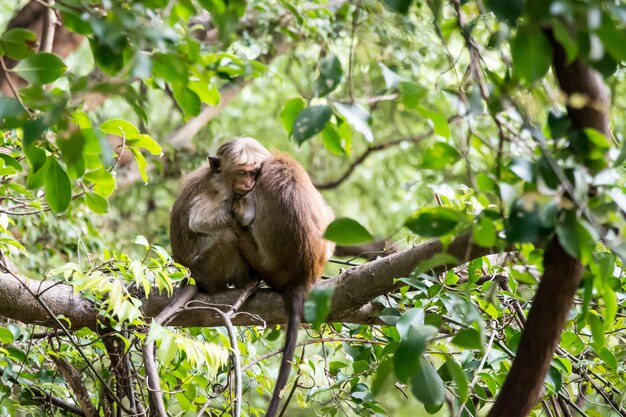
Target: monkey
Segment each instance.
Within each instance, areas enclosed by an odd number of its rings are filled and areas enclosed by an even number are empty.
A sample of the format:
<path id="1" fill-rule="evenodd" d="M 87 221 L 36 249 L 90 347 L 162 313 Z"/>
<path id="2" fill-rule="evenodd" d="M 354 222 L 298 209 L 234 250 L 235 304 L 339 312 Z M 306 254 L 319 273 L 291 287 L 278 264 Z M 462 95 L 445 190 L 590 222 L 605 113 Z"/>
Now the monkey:
<path id="1" fill-rule="evenodd" d="M 255 215 L 253 189 L 262 163 L 270 156 L 270 152 L 255 139 L 248 137 L 240 137 L 227 142 L 219 147 L 215 156 L 209 157 L 209 164 L 197 169 L 183 179 L 180 193 L 171 210 L 170 237 L 174 261 L 188 268 L 197 285 L 204 291 L 211 294 L 224 290 L 230 285 L 240 288 L 251 282 L 253 273 L 239 249 L 234 228 L 239 225 L 248 226 L 253 222 Z"/>
<path id="2" fill-rule="evenodd" d="M 303 304 L 314 283 L 321 277 L 325 264 L 334 251 L 334 244 L 324 239 L 324 233 L 328 225 L 334 218 L 333 212 L 313 185 L 307 173 L 299 163 L 285 154 L 274 152 L 264 162 L 257 179 L 253 197 L 256 213 L 250 228 L 239 224 L 236 231 L 241 251 L 252 267 L 270 287 L 281 290 L 288 318 L 284 348 L 278 375 L 266 415 L 266 417 L 275 417 L 280 403 L 280 392 L 285 387 L 290 371 L 290 362 L 293 358 L 297 341 L 297 335 L 303 311 Z"/>

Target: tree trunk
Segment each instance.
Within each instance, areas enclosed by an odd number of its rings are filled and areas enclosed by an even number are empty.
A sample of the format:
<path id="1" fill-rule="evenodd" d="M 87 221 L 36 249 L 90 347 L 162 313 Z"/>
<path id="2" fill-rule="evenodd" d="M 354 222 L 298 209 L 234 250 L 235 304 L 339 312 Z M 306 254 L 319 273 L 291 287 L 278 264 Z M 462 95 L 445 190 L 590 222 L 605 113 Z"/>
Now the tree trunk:
<path id="1" fill-rule="evenodd" d="M 583 268 L 580 262 L 567 254 L 555 236 L 549 244 L 544 255 L 544 272 L 523 333 L 515 360 L 495 404 L 489 412 L 488 417 L 526 417 L 541 398 L 543 382 L 548 371 L 581 278 Z M 609 103 L 608 92 L 600 75 L 578 60 L 567 66 L 564 50 L 549 32 L 553 53 L 553 68 L 561 89 L 569 96 L 575 93 L 588 97 L 587 105 L 581 108 L 568 108 L 568 116 L 572 123 L 572 127 L 576 129 L 591 127 L 608 136 L 610 132 L 608 115 Z"/>

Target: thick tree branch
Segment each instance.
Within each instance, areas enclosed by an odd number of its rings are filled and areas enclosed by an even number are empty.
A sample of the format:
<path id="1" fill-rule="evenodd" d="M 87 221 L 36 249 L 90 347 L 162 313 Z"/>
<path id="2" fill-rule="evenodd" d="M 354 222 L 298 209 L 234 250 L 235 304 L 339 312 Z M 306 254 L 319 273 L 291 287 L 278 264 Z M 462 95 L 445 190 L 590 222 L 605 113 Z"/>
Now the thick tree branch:
<path id="1" fill-rule="evenodd" d="M 76 396 L 77 400 L 85 414 L 86 417 L 96 417 L 99 415 L 94 405 L 91 401 L 89 394 L 83 383 L 80 373 L 70 364 L 61 357 L 59 357 L 52 355 L 51 357 L 57 366 L 58 369 L 74 392 Z"/>
<path id="2" fill-rule="evenodd" d="M 417 264 L 444 250 L 440 241 L 432 240 L 390 256 L 348 270 L 335 278 L 320 282 L 319 286 L 336 287 L 332 302 L 332 312 L 329 320 L 359 323 L 376 323 L 377 308 L 370 301 L 397 288 L 394 279 L 410 275 Z M 96 329 L 96 311 L 91 302 L 77 294 L 73 294 L 73 288 L 68 285 L 50 282 L 41 282 L 0 273 L 0 316 L 20 321 L 55 328 L 56 324 L 31 294 L 22 287 L 26 285 L 58 316 L 63 316 L 71 330 L 85 327 Z M 282 307 L 281 293 L 268 289 L 259 289 L 248 301 L 240 314 L 233 318 L 233 325 L 284 324 L 286 317 Z M 448 267 L 458 266 L 470 260 L 491 253 L 490 249 L 478 247 L 472 244 L 466 235 L 454 240 L 446 251 L 460 261 Z M 222 319 L 214 314 L 192 310 L 183 312 L 169 324 L 180 326 L 209 327 L 224 325 Z M 231 306 L 240 297 L 241 290 L 234 289 L 211 297 L 201 293 L 195 299 L 216 306 Z M 149 317 L 156 317 L 172 300 L 164 295 L 153 295 L 143 303 L 144 313 Z"/>

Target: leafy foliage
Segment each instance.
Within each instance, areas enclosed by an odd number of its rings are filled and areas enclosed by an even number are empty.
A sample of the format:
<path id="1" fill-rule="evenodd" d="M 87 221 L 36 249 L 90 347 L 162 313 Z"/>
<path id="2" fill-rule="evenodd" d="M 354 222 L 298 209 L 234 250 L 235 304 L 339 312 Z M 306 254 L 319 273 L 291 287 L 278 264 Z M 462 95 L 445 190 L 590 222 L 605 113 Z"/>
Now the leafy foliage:
<path id="1" fill-rule="evenodd" d="M 118 377 L 112 339 L 120 342 L 137 402 L 147 394 L 140 352 L 146 340 L 156 340 L 165 403 L 172 414 L 229 413 L 232 403 L 228 337 L 222 328 L 172 329 L 151 324 L 141 308 L 154 291 L 169 294 L 188 274 L 168 256 L 167 221 L 177 178 L 201 163 L 218 142 L 247 133 L 297 156 L 318 184 L 338 183 L 324 194 L 339 217 L 324 235 L 341 245 L 362 244 L 380 237 L 403 248 L 434 236 L 447 246 L 455 236 L 468 233 L 475 244 L 508 254 L 480 258 L 456 270 L 440 268 L 461 261 L 443 254 L 424 261 L 410 274 L 396 277 L 397 290 L 367 305 L 379 314 L 366 322 L 325 323 L 332 309 L 333 289 L 314 289 L 305 306 L 305 318 L 314 325 L 309 334 L 321 340 L 296 357 L 289 415 L 309 415 L 311 407 L 320 415 L 414 415 L 417 401 L 428 415 L 481 416 L 500 392 L 516 352 L 544 265 L 544 246 L 552 238 L 584 266 L 582 282 L 541 392 L 588 416 L 611 414 L 624 395 L 623 362 L 625 222 L 624 168 L 626 24 L 623 5 L 613 2 L 455 1 L 277 2 L 249 1 L 59 1 L 52 5 L 65 30 L 85 40 L 64 52 L 39 48 L 44 35 L 18 26 L 0 34 L 3 94 L 0 98 L 0 251 L 24 275 L 71 285 L 77 295 L 91 300 L 99 315 L 98 331 L 74 328 L 67 318 L 55 317 L 68 333 L 9 321 L 0 323 L 0 414 L 64 415 L 68 410 L 42 399 L 53 398 L 77 407 L 75 387 L 55 366 L 54 357 L 82 371 L 82 381 L 99 413 L 130 407 L 126 398 L 118 402 L 109 392 Z M 240 332 L 238 344 L 244 360 L 245 414 L 256 415 L 271 390 L 274 361 L 251 362 L 281 344 L 277 328 L 258 326 Z M 561 94 L 554 69 L 556 55 L 566 64 L 589 65 L 601 73 L 613 96 L 610 111 L 585 96 Z M 612 117 L 613 138 L 595 129 L 575 127 L 567 113 L 591 107 Z M 189 152 L 173 139 L 175 130 L 209 110 L 217 114 L 225 103 L 227 108 L 185 143 Z M 2 5 L 0 15 L 8 21 L 15 8 Z M 557 402 L 545 402 L 532 412 L 538 416 Z M 336 262 L 354 266 L 354 258 Z M 233 101 L 233 91 L 246 87 Z"/>

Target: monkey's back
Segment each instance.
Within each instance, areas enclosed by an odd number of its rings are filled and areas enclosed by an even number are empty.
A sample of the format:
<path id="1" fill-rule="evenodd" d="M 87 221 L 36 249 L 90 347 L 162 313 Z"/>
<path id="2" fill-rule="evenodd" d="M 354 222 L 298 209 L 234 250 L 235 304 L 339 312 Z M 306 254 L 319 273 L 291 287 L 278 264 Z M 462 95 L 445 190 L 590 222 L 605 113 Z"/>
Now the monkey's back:
<path id="1" fill-rule="evenodd" d="M 332 212 L 320 194 L 314 186 L 304 168 L 296 161 L 284 154 L 274 152 L 264 163 L 256 183 L 255 192 L 256 217 L 251 231 L 259 247 L 259 253 L 266 262 L 273 262 L 264 266 L 273 273 L 263 277 L 270 286 L 280 289 L 299 284 L 302 280 L 306 280 L 307 290 L 321 274 L 334 246 L 323 238 L 324 231 L 333 218 Z"/>

